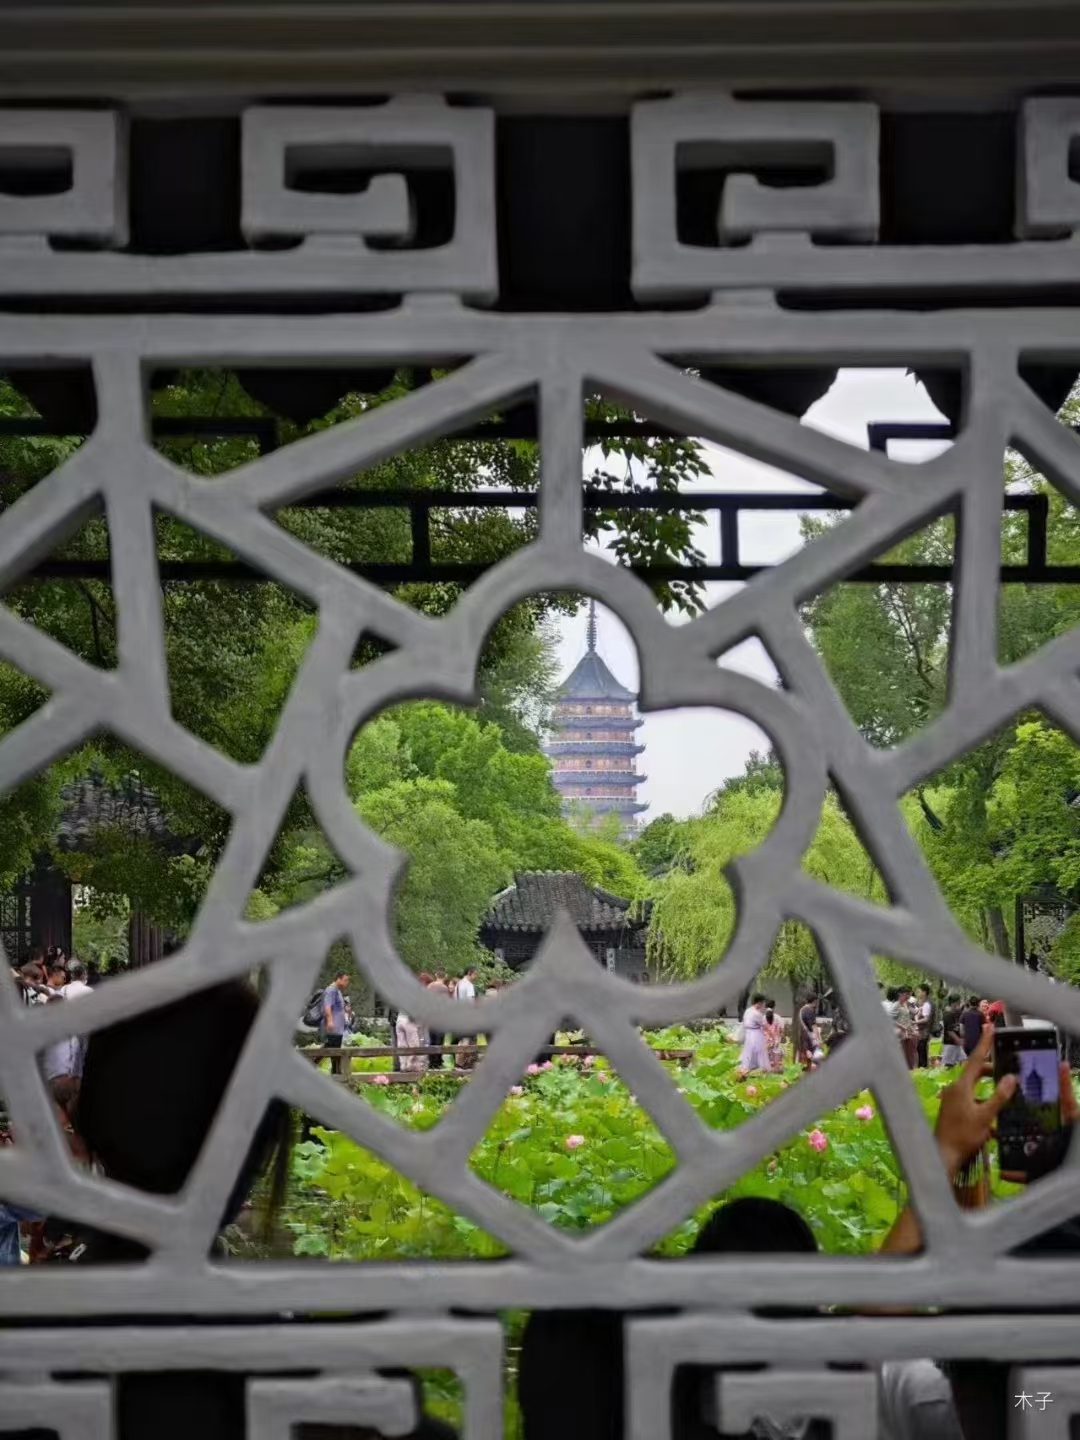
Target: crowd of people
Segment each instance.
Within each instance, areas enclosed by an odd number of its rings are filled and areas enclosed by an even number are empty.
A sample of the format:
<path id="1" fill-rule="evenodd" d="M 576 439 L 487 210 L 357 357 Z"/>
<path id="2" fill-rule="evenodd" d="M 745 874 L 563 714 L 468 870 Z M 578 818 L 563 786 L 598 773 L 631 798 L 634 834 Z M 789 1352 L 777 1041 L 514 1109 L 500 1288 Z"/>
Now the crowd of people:
<path id="1" fill-rule="evenodd" d="M 113 1181 L 161 1196 L 178 1193 L 188 1179 L 254 1021 L 259 1002 L 248 985 L 234 980 L 184 997 L 174 1003 L 101 1029 L 77 1052 L 82 1073 L 55 1077 L 49 1086 L 74 1159 Z M 617 1311 L 535 1312 L 527 1324 L 520 1357 L 519 1394 L 526 1440 L 616 1440 L 623 1434 L 625 1317 Z M 946 1366 L 920 1361 L 882 1367 L 882 1434 L 900 1440 L 1004 1440 L 1010 1411 L 1007 1364 L 977 1363 Z M 997 1114 L 1016 1086 L 1015 1076 L 1004 1076 L 989 1099 L 978 1098 L 993 1038 L 993 1021 L 973 996 L 959 1014 L 978 1014 L 980 1023 L 961 1073 L 942 1091 L 934 1135 L 943 1164 L 960 1196 L 974 1158 L 985 1149 Z M 228 1417 L 243 1414 L 243 1374 L 206 1370 L 116 1377 L 120 1413 L 130 1386 L 153 1387 L 158 1415 L 164 1406 L 186 1434 L 198 1432 L 209 1440 L 238 1440 L 243 1432 Z M 754 1197 L 719 1205 L 699 1234 L 696 1252 L 813 1252 L 818 1246 L 806 1219 L 781 1202 Z M 288 1172 L 290 1118 L 286 1106 L 272 1100 L 252 1140 L 219 1220 L 222 1227 L 232 1223 L 261 1176 L 270 1224 Z M 81 1263 L 139 1261 L 147 1254 L 136 1242 L 61 1221 L 27 1216 L 43 1226 L 34 1259 Z M 715 1376 L 725 1363 L 719 1355 L 714 1364 L 680 1368 L 671 1397 L 672 1437 L 688 1440 L 715 1434 Z M 58 966 L 56 954 L 18 973 L 25 1004 L 67 1003 L 86 992 L 63 987 L 84 985 L 75 961 Z M 1060 1253 L 1080 1249 L 1080 1223 L 1068 1222 L 1022 1246 L 1023 1253 Z M 906 1209 L 882 1246 L 889 1253 L 915 1253 L 922 1247 L 918 1218 Z M 817 1002 L 809 999 L 795 1016 L 798 1046 L 817 1045 Z M 749 1008 L 762 1016 L 753 1053 L 769 1060 L 768 997 L 756 997 Z M 416 1440 L 452 1440 L 453 1430 L 423 1415 L 412 1433 Z M 1066 1070 L 1062 1077 L 1064 1119 L 1072 1126 L 1078 1117 Z M 16 1226 L 15 1260 L 22 1212 L 5 1205 L 4 1222 Z M 966 1040 L 974 1022 L 961 1020 L 955 1034 Z M 336 1021 L 344 1012 L 331 995 L 327 1006 Z M 814 1421 L 802 1434 L 816 1437 L 823 1429 Z M 974 1203 L 990 1203 L 985 1182 Z M 568 1385 L 575 1404 L 564 1403 Z"/>
<path id="2" fill-rule="evenodd" d="M 973 995 L 964 998 L 952 992 L 946 996 L 940 1013 L 929 984 L 914 987 L 903 985 L 886 988 L 882 1004 L 892 1023 L 909 1069 L 939 1066 L 950 1068 L 960 1065 L 974 1052 L 985 1025 L 1002 1026 L 1006 1023 L 1004 1003 Z M 781 1071 L 785 1064 L 785 1046 L 789 1031 L 793 1061 L 805 1070 L 813 1070 L 847 1036 L 847 1027 L 834 1016 L 826 1039 L 819 1009 L 819 997 L 812 993 L 799 1004 L 789 1022 L 779 1014 L 774 999 L 755 992 L 742 1017 L 737 1038 L 742 1046 L 737 1069 L 743 1078 L 755 1071 Z M 932 1050 L 931 1042 L 940 1039 L 940 1050 Z"/>
<path id="3" fill-rule="evenodd" d="M 925 1068 L 936 1062 L 947 1068 L 962 1064 L 974 1052 L 985 1024 L 1002 1027 L 1006 1022 L 1004 1003 L 973 995 L 964 998 L 955 993 L 947 994 L 940 1018 L 929 986 L 923 983 L 913 991 L 907 985 L 887 989 L 883 1004 L 887 1014 L 892 1018 L 898 1039 L 910 1069 Z M 938 1038 L 943 1042 L 938 1056 L 930 1054 L 931 1041 Z"/>
<path id="4" fill-rule="evenodd" d="M 760 993 L 755 993 L 743 1015 L 740 1027 L 742 1046 L 738 1067 L 740 1074 L 746 1075 L 756 1070 L 779 1072 L 785 1067 L 784 1044 L 786 1024 L 777 1009 L 775 1000 Z M 794 1018 L 793 1039 L 796 1061 L 808 1068 L 823 1056 L 816 1007 L 816 997 L 810 997 Z"/>
<path id="5" fill-rule="evenodd" d="M 33 1006 L 68 1002 L 93 992 L 88 980 L 87 967 L 75 957 L 68 958 L 60 947 L 39 947 L 34 950 L 29 961 L 11 973 L 24 1005 Z M 46 1080 L 81 1076 L 85 1045 L 79 1038 L 73 1035 L 51 1045 L 44 1054 L 43 1065 Z"/>
<path id="6" fill-rule="evenodd" d="M 391 1021 L 398 1069 L 407 1072 L 423 1072 L 430 1068 L 445 1068 L 448 1059 L 460 1068 L 468 1068 L 472 1058 L 471 1050 L 463 1048 L 453 1053 L 454 1036 L 432 1030 L 400 1009 Z M 328 1049 L 341 1049 L 352 1028 L 351 1007 L 346 993 L 350 980 L 350 972 L 342 969 L 319 996 L 313 997 L 312 1008 L 318 1010 L 320 1042 Z M 477 969 L 469 966 L 459 978 L 449 978 L 444 970 L 420 973 L 417 978 L 432 994 L 464 1003 L 475 1003 L 477 996 Z M 505 983 L 493 978 L 484 991 L 484 995 L 494 995 Z M 341 1072 L 341 1061 L 331 1056 L 331 1072 L 337 1074 Z M 416 1053 L 431 1049 L 438 1051 L 446 1046 L 444 1053 Z M 469 1037 L 465 1037 L 470 1045 L 475 1042 Z"/>
<path id="7" fill-rule="evenodd" d="M 85 965 L 75 957 L 68 958 L 60 947 L 36 947 L 27 962 L 10 972 L 24 1006 L 68 1004 L 92 993 Z M 76 1158 L 86 1158 L 73 1124 L 86 1057 L 86 1041 L 75 1032 L 51 1043 L 43 1052 L 41 1064 L 57 1119 Z M 0 1200 L 0 1265 L 19 1264 L 22 1258 L 21 1236 L 27 1237 L 30 1260 L 46 1259 L 67 1237 L 49 1230 L 45 1215 Z M 6 1122 L 0 1128 L 0 1146 L 15 1143 L 12 1128 Z"/>

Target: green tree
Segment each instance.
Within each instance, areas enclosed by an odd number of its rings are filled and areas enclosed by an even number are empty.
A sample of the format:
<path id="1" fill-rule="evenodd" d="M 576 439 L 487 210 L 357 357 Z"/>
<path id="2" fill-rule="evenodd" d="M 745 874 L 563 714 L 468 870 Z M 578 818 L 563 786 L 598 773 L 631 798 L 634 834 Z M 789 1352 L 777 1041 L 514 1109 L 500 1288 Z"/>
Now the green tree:
<path id="1" fill-rule="evenodd" d="M 663 971 L 677 978 L 691 978 L 720 964 L 734 930 L 736 915 L 735 897 L 723 873 L 734 858 L 757 848 L 766 838 L 779 815 L 782 793 L 772 787 L 744 788 L 737 786 L 719 793 L 708 813 L 683 823 L 677 862 L 651 885 L 653 898 L 649 934 L 650 952 Z M 835 794 L 827 794 L 818 829 L 804 858 L 804 867 L 810 875 L 839 889 L 880 901 L 885 898 L 883 884 Z M 782 925 L 764 975 L 782 975 L 794 981 L 818 978 L 821 958 L 806 927 L 790 922 Z"/>
<path id="2" fill-rule="evenodd" d="M 1052 851 L 1072 855 L 1070 799 L 1075 792 L 1074 748 L 1035 712 L 1019 715 L 990 740 L 951 764 L 929 783 L 919 786 L 904 808 L 942 891 L 967 933 L 998 953 L 1011 954 L 1010 920 L 1016 895 L 1045 887 L 1077 886 L 1069 865 L 1056 863 Z M 812 640 L 859 729 L 875 745 L 895 745 L 940 713 L 946 699 L 952 596 L 950 585 L 888 583 L 836 585 L 806 604 L 802 614 Z M 998 591 L 999 661 L 1010 665 L 1080 622 L 1080 586 L 1006 586 Z M 1048 504 L 1048 559 L 1059 564 L 1080 563 L 1080 523 L 1062 495 L 1016 454 L 1006 456 L 1003 489 L 1046 496 Z M 950 564 L 954 551 L 954 522 L 946 516 L 898 545 L 885 559 L 914 564 Z M 1005 511 L 1002 518 L 1002 560 L 1016 565 L 1026 560 L 1028 519 L 1023 513 Z M 803 524 L 808 540 L 843 519 L 839 516 Z M 1080 420 L 1080 394 L 1075 392 L 1062 411 L 1064 421 Z"/>
<path id="3" fill-rule="evenodd" d="M 764 755 L 753 749 L 745 762 L 743 774 L 727 778 L 709 802 L 715 804 L 721 795 L 729 795 L 738 791 L 754 794 L 766 791 L 783 793 L 785 781 L 783 769 L 775 753 L 771 750 Z"/>
<path id="4" fill-rule="evenodd" d="M 261 757 L 313 632 L 314 619 L 304 601 L 277 583 L 244 584 L 169 579 L 161 585 L 172 708 L 178 722 L 243 763 Z M 79 859 L 53 854 L 78 882 L 92 886 L 101 904 L 120 903 L 139 878 L 138 905 L 152 918 L 185 927 L 228 835 L 228 818 L 209 796 L 197 795 L 149 757 L 135 755 L 110 736 L 100 737 L 0 802 L 0 881 L 20 874 L 56 829 L 62 781 L 95 770 L 122 775 L 136 772 L 156 794 L 173 834 L 195 844 L 197 856 L 186 865 L 150 842 L 139 866 L 130 866 L 116 837 L 97 837 Z M 552 684 L 552 647 L 544 616 L 573 607 L 567 596 L 527 601 L 499 620 L 490 637 L 480 680 L 483 713 L 498 723 L 507 749 L 529 756 Z M 538 447 L 531 442 L 441 440 L 387 460 L 343 482 L 345 490 L 412 488 L 462 491 L 493 486 L 534 491 L 538 484 Z M 105 581 L 27 580 L 5 597 L 9 607 L 94 665 L 115 665 L 116 614 L 111 588 Z M 413 552 L 408 516 L 400 509 L 309 507 L 278 511 L 276 522 L 322 554 L 340 561 L 407 561 Z M 432 510 L 432 556 L 437 561 L 489 562 L 501 559 L 535 537 L 536 514 L 447 508 Z M 267 418 L 272 412 L 248 393 L 234 373 L 196 370 L 180 373 L 152 394 L 153 413 L 165 417 Z M 592 531 L 608 526 L 627 561 L 680 561 L 693 555 L 691 515 L 664 516 L 657 532 L 615 509 L 587 519 Z M 673 489 L 701 462 L 694 441 L 627 441 L 626 473 L 597 477 L 612 493 L 646 484 Z M 0 505 L 10 505 L 78 447 L 78 440 L 4 436 L 0 441 Z M 172 437 L 156 443 L 167 458 L 209 480 L 259 456 L 256 439 L 242 434 L 213 439 Z M 164 562 L 231 560 L 227 550 L 171 515 L 156 520 L 159 555 Z M 327 415 L 306 425 L 278 422 L 282 444 L 322 430 L 404 395 L 414 378 L 403 371 L 379 396 L 349 394 Z M 0 734 L 15 728 L 47 698 L 41 688 L 6 665 L 0 669 Z M 313 827 L 310 810 L 301 796 L 291 807 L 262 880 L 268 894 L 280 867 L 293 872 L 292 834 L 302 837 Z M 109 558 L 107 526 L 99 514 L 56 551 L 58 559 L 100 561 Z M 397 588 L 398 598 L 433 615 L 448 612 L 461 592 L 456 584 L 413 584 Z M 33 407 L 19 391 L 0 379 L 0 415 L 34 417 Z M 694 607 L 694 587 L 658 586 L 661 603 Z M 358 664 L 376 658 L 379 646 L 370 641 L 357 653 Z"/>
<path id="5" fill-rule="evenodd" d="M 682 824 L 669 812 L 665 812 L 646 825 L 632 842 L 630 849 L 640 867 L 648 876 L 658 876 L 670 869 L 677 859 L 681 846 Z"/>
<path id="6" fill-rule="evenodd" d="M 398 946 L 403 959 L 415 969 L 442 967 L 462 971 L 476 957 L 476 933 L 493 895 L 509 881 L 510 873 L 492 827 L 480 820 L 464 817 L 455 805 L 454 785 L 420 776 L 362 795 L 357 802 L 358 813 L 382 838 L 407 850 L 410 859 L 397 893 L 396 917 Z"/>
<path id="7" fill-rule="evenodd" d="M 400 735 L 400 753 L 417 776 L 451 783 L 455 808 L 465 817 L 482 821 L 490 827 L 509 866 L 514 869 L 577 870 L 588 881 L 633 899 L 642 893 L 642 874 L 629 852 L 604 834 L 576 831 L 562 816 L 560 798 L 552 783 L 549 761 L 540 752 L 524 753 L 506 748 L 501 728 L 462 710 L 436 703 L 417 703 L 395 709 L 390 716 Z"/>

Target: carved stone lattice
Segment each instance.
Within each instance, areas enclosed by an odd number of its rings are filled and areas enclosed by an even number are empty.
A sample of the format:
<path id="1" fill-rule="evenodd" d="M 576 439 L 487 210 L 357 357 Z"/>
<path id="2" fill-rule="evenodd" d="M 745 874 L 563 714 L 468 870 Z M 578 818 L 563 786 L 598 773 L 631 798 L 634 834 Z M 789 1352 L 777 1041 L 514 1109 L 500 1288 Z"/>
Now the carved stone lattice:
<path id="1" fill-rule="evenodd" d="M 167 257 L 59 250 L 25 242 L 25 208 L 4 235 L 4 293 L 53 299 L 41 314 L 0 315 L 0 358 L 5 366 L 92 364 L 100 421 L 83 447 L 12 506 L 0 520 L 0 584 L 10 585 L 103 502 L 110 532 L 120 660 L 114 672 L 95 669 L 9 611 L 0 609 L 0 655 L 51 691 L 45 707 L 0 742 L 0 786 L 8 790 L 104 728 L 212 796 L 233 815 L 232 835 L 183 951 L 106 986 L 79 1004 L 85 1033 L 258 966 L 270 981 L 253 1033 L 190 1182 L 176 1198 L 146 1196 L 77 1171 L 53 1122 L 35 1055 L 71 1026 L 61 1008 L 23 1009 L 0 987 L 0 1083 L 22 1143 L 0 1154 L 0 1195 L 142 1242 L 152 1258 L 127 1269 L 15 1269 L 0 1276 L 0 1317 L 390 1311 L 384 1326 L 245 1326 L 94 1330 L 0 1331 L 0 1372 L 62 1352 L 67 1369 L 314 1367 L 355 1376 L 393 1365 L 447 1365 L 467 1372 L 470 1436 L 499 1433 L 499 1326 L 431 1314 L 535 1306 L 698 1307 L 694 1315 L 630 1323 L 631 1433 L 649 1440 L 667 1433 L 666 1383 L 676 1362 L 767 1361 L 787 1367 L 921 1355 L 1066 1361 L 1075 1349 L 1074 1326 L 1048 1315 L 994 1315 L 1017 1300 L 1046 1309 L 1076 1303 L 1080 1261 L 1009 1259 L 1013 1247 L 1075 1213 L 1080 1154 L 1010 1206 L 973 1215 L 958 1210 L 881 1003 L 869 957 L 884 953 L 1080 1031 L 1080 993 L 981 952 L 953 920 L 900 814 L 898 798 L 1025 708 L 1037 706 L 1080 741 L 1080 635 L 1069 632 L 1008 669 L 997 664 L 996 626 L 1003 450 L 1013 442 L 1080 505 L 1080 444 L 1018 378 L 1020 356 L 1077 366 L 1080 326 L 1072 313 L 1050 309 L 782 311 L 763 287 L 965 285 L 1020 291 L 1053 280 L 1080 283 L 1080 251 L 1068 239 L 912 253 L 874 247 L 874 107 L 811 104 L 812 138 L 833 147 L 837 173 L 819 205 L 737 189 L 726 226 L 751 244 L 682 254 L 671 215 L 677 143 L 785 145 L 799 129 L 796 103 L 768 104 L 760 132 L 742 101 L 648 102 L 634 119 L 637 298 L 753 290 L 744 304 L 722 294 L 699 310 L 601 315 L 512 315 L 469 308 L 496 291 L 491 131 L 482 112 L 446 139 L 457 181 L 481 208 L 461 220 L 467 242 L 427 251 L 366 251 L 362 236 L 406 232 L 396 185 L 338 207 L 287 203 L 253 138 L 247 156 L 250 230 L 305 235 L 298 249 Z M 424 695 L 468 704 L 485 636 L 511 605 L 538 591 L 584 591 L 615 611 L 638 644 L 642 710 L 713 705 L 744 715 L 769 735 L 786 769 L 786 805 L 765 843 L 733 864 L 740 920 L 724 963 L 692 984 L 635 987 L 599 967 L 568 920 L 555 925 L 530 972 L 473 1016 L 425 991 L 394 951 L 389 907 L 403 858 L 362 826 L 343 789 L 344 754 L 357 727 L 397 699 Z M 690 624 L 669 625 L 644 584 L 582 545 L 582 399 L 593 386 L 660 421 L 792 472 L 858 504 L 849 519 Z M 542 472 L 538 539 L 487 573 L 443 619 L 420 615 L 275 526 L 267 512 L 528 396 L 539 407 Z M 207 1259 L 220 1215 L 270 1094 L 341 1130 L 508 1246 L 505 1263 L 227 1266 Z M 926 1250 L 903 1260 L 767 1257 L 662 1262 L 642 1257 L 649 1247 L 788 1138 L 867 1085 L 874 1089 L 920 1214 Z M 319 625 L 262 761 L 242 766 L 182 729 L 170 715 L 153 523 L 154 509 L 179 517 L 319 607 Z M 474 1176 L 468 1157 L 521 1069 L 567 1015 L 587 1030 L 661 1128 L 679 1163 L 670 1177 L 608 1224 L 582 1235 L 560 1232 Z M 903 746 L 880 753 L 859 736 L 804 633 L 796 607 L 954 506 L 959 513 L 952 683 L 946 710 Z M 812 928 L 854 1031 L 829 1063 L 733 1132 L 711 1131 L 679 1094 L 636 1030 L 717 1009 L 753 980 L 785 918 Z M 149 442 L 144 382 L 149 370 L 182 367 L 415 364 L 449 369 L 421 390 L 206 482 L 164 459 Z M 491 1041 L 469 1085 L 432 1132 L 405 1131 L 310 1065 L 290 1047 L 296 1019 L 330 944 L 343 935 L 380 995 L 437 1031 L 483 1031 Z M 966 421 L 952 448 L 918 468 L 858 450 L 676 368 L 670 355 L 710 364 L 965 366 L 969 384 Z M 288 803 L 301 784 L 350 875 L 331 892 L 256 926 L 242 917 Z M 892 897 L 880 908 L 816 882 L 800 869 L 831 777 L 842 792 Z M 292 137 L 363 143 L 368 123 L 395 164 L 428 143 L 436 101 L 409 99 L 392 109 L 334 110 L 324 132 L 306 109 L 273 111 L 273 166 Z M 366 314 L 139 314 L 139 297 L 328 294 L 349 290 L 405 294 L 400 306 Z M 959 1327 L 948 1318 L 755 1320 L 746 1313 L 765 1294 L 797 1307 L 880 1305 L 966 1306 L 988 1311 Z M 781 672 L 782 690 L 717 665 L 718 656 L 756 635 Z M 1028 153 L 1025 173 L 1038 185 L 1030 228 L 1072 223 L 1050 172 Z M 74 209 L 58 230 L 119 243 L 124 227 Z M 863 1382 L 836 1388 L 836 1424 L 861 1424 L 867 1403 Z M 55 313 L 56 295 L 113 296 L 118 314 Z M 402 1396 L 375 1382 L 357 1396 L 397 1425 Z M 119 185 L 114 130 L 106 126 L 85 144 Z M 394 648 L 362 671 L 350 667 L 361 632 Z M 1049 127 L 1073 128 L 1073 101 L 1028 128 L 1029 149 Z M 0 112 L 0 147 L 25 140 L 23 112 Z M 755 1395 L 734 1385 L 720 1399 L 744 1417 Z M 659 188 L 649 145 L 672 147 Z M 853 244 L 816 246 L 810 234 L 821 227 Z M 267 1393 L 251 1385 L 253 1413 L 266 1414 Z M 657 140 L 656 116 L 680 119 Z"/>

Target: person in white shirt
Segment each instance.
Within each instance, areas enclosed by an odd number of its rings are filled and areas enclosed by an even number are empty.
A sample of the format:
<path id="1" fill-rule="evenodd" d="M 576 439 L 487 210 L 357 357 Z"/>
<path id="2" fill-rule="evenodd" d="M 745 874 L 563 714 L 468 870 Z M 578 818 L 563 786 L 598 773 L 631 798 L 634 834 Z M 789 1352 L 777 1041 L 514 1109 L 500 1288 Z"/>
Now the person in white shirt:
<path id="1" fill-rule="evenodd" d="M 81 1037 L 73 1035 L 63 1038 L 47 1048 L 43 1057 L 43 1066 L 46 1079 L 50 1080 L 68 1076 L 81 1077 L 85 1055 L 85 1040 Z M 92 993 L 91 987 L 85 983 L 85 969 L 80 961 L 72 960 L 65 971 L 60 961 L 54 962 L 54 967 L 49 973 L 50 1003 L 63 1003 Z"/>
<path id="2" fill-rule="evenodd" d="M 86 981 L 86 970 L 82 963 L 75 958 L 68 963 L 67 970 L 68 981 L 61 988 L 61 994 L 66 999 L 72 999 L 80 996 L 92 994 L 92 988 Z"/>
<path id="3" fill-rule="evenodd" d="M 475 1003 L 476 997 L 475 983 L 476 971 L 474 967 L 469 967 L 457 981 L 454 990 L 454 996 L 456 1000 Z M 459 1050 L 455 1057 L 458 1068 L 470 1068 L 474 1062 L 475 1056 Z M 471 1043 L 475 1043 L 475 1037 L 465 1037 Z"/>
<path id="4" fill-rule="evenodd" d="M 916 994 L 917 1068 L 927 1068 L 929 1064 L 929 1045 L 932 1035 L 936 1018 L 934 1005 L 930 997 L 929 987 L 925 984 L 918 987 Z"/>

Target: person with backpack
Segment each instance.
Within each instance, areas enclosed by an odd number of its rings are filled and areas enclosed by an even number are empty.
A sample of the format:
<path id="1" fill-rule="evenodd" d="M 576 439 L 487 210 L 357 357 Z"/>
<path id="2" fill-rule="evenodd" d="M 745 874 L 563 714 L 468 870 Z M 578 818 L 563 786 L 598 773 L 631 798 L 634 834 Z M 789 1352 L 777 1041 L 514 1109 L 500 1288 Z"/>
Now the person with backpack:
<path id="1" fill-rule="evenodd" d="M 333 982 L 325 989 L 322 999 L 322 1013 L 323 1043 L 326 1048 L 341 1049 L 345 1030 L 345 1010 L 344 993 L 348 986 L 350 978 L 348 971 L 341 970 L 337 974 Z M 334 1056 L 331 1060 L 331 1074 L 340 1076 L 342 1063 L 340 1058 Z"/>
<path id="2" fill-rule="evenodd" d="M 930 989 L 925 983 L 918 987 L 916 992 L 917 1064 L 918 1068 L 929 1068 L 929 1044 L 936 1022 L 936 1008 L 930 994 Z"/>

